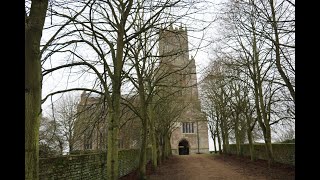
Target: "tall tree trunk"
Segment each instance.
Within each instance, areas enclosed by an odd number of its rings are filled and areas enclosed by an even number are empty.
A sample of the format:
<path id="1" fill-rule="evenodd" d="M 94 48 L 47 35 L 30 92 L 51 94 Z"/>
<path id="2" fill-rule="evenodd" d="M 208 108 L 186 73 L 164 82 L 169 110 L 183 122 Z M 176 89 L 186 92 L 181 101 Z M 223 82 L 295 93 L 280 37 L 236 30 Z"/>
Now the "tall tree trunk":
<path id="1" fill-rule="evenodd" d="M 236 147 L 237 155 L 240 156 L 241 154 L 241 146 L 240 139 L 239 135 L 240 137 L 239 133 L 239 129 L 237 129 L 235 135 L 236 133 Z"/>
<path id="2" fill-rule="evenodd" d="M 254 84 L 255 88 L 254 87 L 255 95 L 255 101 L 257 113 L 257 116 L 258 122 L 262 130 L 265 142 L 266 151 L 267 151 L 268 160 L 268 164 L 271 165 L 273 162 L 273 157 L 272 148 L 270 144 L 269 146 L 269 140 L 271 144 L 271 138 L 268 137 L 268 134 L 267 129 L 269 125 L 270 124 L 265 124 L 261 110 L 262 109 L 264 108 L 263 103 L 260 102 L 261 100 L 259 92 L 259 88 L 258 86 L 262 84 L 258 83 L 255 82 Z M 261 106 L 262 104 L 262 108 Z"/>
<path id="3" fill-rule="evenodd" d="M 262 93 L 262 82 L 259 80 L 260 78 L 258 80 L 258 89 L 260 106 L 262 114 L 263 122 L 265 128 L 263 128 L 263 132 L 265 141 L 266 151 L 267 149 L 268 162 L 269 166 L 274 162 L 273 153 L 271 142 L 271 133 L 269 120 L 267 116 L 266 108 L 264 105 L 264 101 Z M 259 74 L 258 75 L 259 77 Z"/>
<path id="4" fill-rule="evenodd" d="M 107 179 L 110 180 L 117 180 L 119 175 L 118 149 L 119 143 L 119 133 L 120 111 L 120 104 L 121 94 L 120 90 L 121 86 L 120 74 L 119 70 L 115 72 L 115 76 L 113 80 L 113 89 L 111 97 L 112 101 L 112 102 L 107 103 L 111 106 L 108 109 L 108 130 L 107 141 L 108 145 L 107 152 Z M 118 65 L 116 66 L 119 66 L 120 61 L 122 61 L 122 55 L 117 59 L 118 61 Z M 115 67 L 115 69 L 120 69 L 120 72 L 122 68 L 119 67 Z M 123 51 L 119 51 L 121 52 L 117 52 L 122 54 Z"/>
<path id="5" fill-rule="evenodd" d="M 161 132 L 158 137 L 158 141 L 157 145 L 158 151 L 158 158 L 157 162 L 158 160 L 158 165 L 161 165 L 162 161 L 163 154 L 162 151 L 162 145 L 163 147 L 162 143 L 162 139 Z"/>
<path id="6" fill-rule="evenodd" d="M 271 139 L 271 131 L 270 126 L 266 126 L 265 142 L 266 150 L 267 150 L 268 162 L 269 166 L 273 164 L 274 163 L 274 159 L 272 146 Z"/>
<path id="7" fill-rule="evenodd" d="M 152 142 L 152 169 L 155 170 L 157 166 L 158 162 L 157 164 L 157 145 L 156 141 L 155 128 L 154 116 L 153 112 L 154 114 L 152 103 L 152 99 L 151 102 L 149 106 L 148 107 L 149 116 L 150 124 L 151 144 Z"/>
<path id="8" fill-rule="evenodd" d="M 214 152 L 217 153 L 216 143 L 215 139 L 216 141 L 216 133 L 214 129 L 215 128 L 214 124 L 212 122 L 213 125 L 210 125 L 209 123 L 209 131 L 210 129 L 212 139 L 214 143 Z M 214 118 L 213 113 L 214 112 L 210 111 L 210 117 L 213 121 Z M 216 125 L 218 123 L 216 120 Z"/>
<path id="9" fill-rule="evenodd" d="M 230 153 L 229 148 L 229 135 L 227 127 L 225 130 L 225 140 L 226 154 L 229 154 Z"/>
<path id="10" fill-rule="evenodd" d="M 143 127 L 142 132 L 142 142 L 140 150 L 139 167 L 139 179 L 141 180 L 145 180 L 146 178 L 146 151 L 147 141 L 146 143 L 147 139 L 147 128 Z"/>
<path id="11" fill-rule="evenodd" d="M 107 108 L 109 109 L 108 116 L 109 123 L 108 124 L 108 134 L 107 138 L 108 142 L 107 155 L 107 179 L 114 180 L 118 179 L 119 170 L 118 169 L 119 166 L 118 161 L 118 140 L 119 126 L 117 126 L 117 123 L 120 117 L 116 112 L 118 108 L 116 106 L 118 105 L 114 104 L 115 105 L 113 110 L 110 110 L 113 108 Z"/>
<path id="12" fill-rule="evenodd" d="M 223 151 L 225 154 L 229 154 L 229 137 L 227 121 L 228 120 L 226 114 L 226 106 L 224 106 L 223 105 L 227 105 L 226 104 L 225 94 L 224 89 L 222 85 L 220 88 L 220 102 L 222 102 L 222 105 L 220 107 L 221 112 L 220 116 L 221 124 L 221 129 L 223 141 Z"/>
<path id="13" fill-rule="evenodd" d="M 252 117 L 250 117 L 247 115 L 246 114 L 247 124 L 246 122 L 247 126 L 247 136 L 249 144 L 249 148 L 250 152 L 251 161 L 255 161 L 255 157 L 254 146 L 253 142 L 252 129 L 254 127 L 251 127 L 251 122 L 252 124 L 251 118 Z"/>
<path id="14" fill-rule="evenodd" d="M 166 158 L 167 158 L 171 155 L 172 155 L 171 145 L 170 141 L 170 137 L 167 133 L 166 138 Z"/>
<path id="15" fill-rule="evenodd" d="M 116 50 L 116 55 L 114 60 L 113 58 L 114 68 L 114 75 L 111 77 L 112 81 L 112 89 L 111 102 L 107 102 L 110 108 L 107 109 L 113 109 L 108 113 L 112 116 L 109 118 L 108 137 L 107 163 L 107 174 L 108 180 L 117 180 L 119 175 L 118 149 L 119 134 L 120 112 L 121 87 L 122 82 L 121 81 L 121 75 L 123 67 L 123 62 L 124 62 L 123 58 L 125 45 L 124 41 L 125 29 L 125 21 L 129 12 L 122 14 L 123 16 L 120 23 L 118 25 L 117 35 Z M 132 2 L 130 0 L 128 8 L 131 8 Z M 105 91 L 109 91 L 106 88 Z"/>
<path id="16" fill-rule="evenodd" d="M 69 155 L 71 151 L 72 153 L 73 149 L 73 144 L 74 140 L 72 139 L 74 139 L 72 135 L 72 133 L 70 133 L 69 136 L 69 142 L 68 140 L 69 148 Z"/>
<path id="17" fill-rule="evenodd" d="M 229 152 L 229 142 L 228 129 L 226 123 L 228 122 L 225 122 L 221 117 L 221 129 L 223 144 L 223 152 L 224 154 L 228 154 Z"/>
<path id="18" fill-rule="evenodd" d="M 40 43 L 48 5 L 48 0 L 33 0 L 31 6 L 30 13 L 28 17 L 26 17 L 25 30 L 25 180 L 35 180 L 39 179 L 39 131 L 41 111 L 41 94 L 42 82 L 41 62 L 40 51 Z"/>
<path id="19" fill-rule="evenodd" d="M 139 179 L 141 180 L 145 180 L 146 178 L 146 155 L 147 145 L 148 127 L 148 116 L 147 111 L 148 109 L 147 104 L 145 98 L 145 90 L 144 85 L 142 79 L 143 79 L 138 73 L 139 81 L 139 90 L 140 108 L 140 112 L 142 124 L 142 141 L 140 150 L 139 167 Z"/>
<path id="20" fill-rule="evenodd" d="M 218 140 L 219 154 L 222 154 L 221 141 L 219 127 L 219 121 L 217 117 L 216 129 L 217 137 Z"/>
<path id="21" fill-rule="evenodd" d="M 161 151 L 162 157 L 161 156 L 162 161 L 161 159 L 162 163 L 165 159 L 166 157 L 166 139 L 165 141 L 166 137 L 165 139 L 165 134 L 162 134 L 162 142 L 163 140 L 161 149 L 162 153 Z"/>
<path id="22" fill-rule="evenodd" d="M 163 152 L 163 160 L 168 158 L 171 153 L 171 151 L 170 138 L 168 134 L 164 134 L 164 135 L 163 139 L 164 137 Z"/>
<path id="23" fill-rule="evenodd" d="M 224 130 L 224 123 L 222 119 L 221 118 L 220 125 L 221 133 L 222 137 L 222 141 L 223 145 L 222 143 L 223 150 L 223 154 L 226 154 L 227 152 L 226 141 L 225 137 L 226 138 L 225 134 L 226 132 Z"/>
<path id="24" fill-rule="evenodd" d="M 254 57 L 253 62 L 254 77 L 253 80 L 254 82 L 255 100 L 257 110 L 258 118 L 259 126 L 260 124 L 264 136 L 266 149 L 267 151 L 268 161 L 269 167 L 273 162 L 273 155 L 271 143 L 271 134 L 269 121 L 267 117 L 266 109 L 264 105 L 263 93 L 262 88 L 262 80 L 260 75 L 259 66 L 258 61 L 259 63 L 259 54 L 257 50 L 255 29 L 256 28 L 252 27 L 253 31 L 253 45 L 252 43 L 253 49 L 253 53 Z"/>
<path id="25" fill-rule="evenodd" d="M 217 153 L 216 142 L 216 134 L 215 132 L 213 136 L 214 147 L 215 155 Z"/>
<path id="26" fill-rule="evenodd" d="M 235 121 L 235 126 L 234 124 L 235 128 L 234 126 L 235 133 L 236 145 L 237 155 L 240 156 L 241 151 L 240 140 L 239 125 L 239 121 L 238 114 L 236 114 Z"/>
<path id="27" fill-rule="evenodd" d="M 247 131 L 248 140 L 249 144 L 250 155 L 251 161 L 255 161 L 255 157 L 254 146 L 253 141 L 252 132 L 249 128 Z"/>
<path id="28" fill-rule="evenodd" d="M 59 155 L 63 155 L 63 141 L 59 139 L 58 138 L 59 147 L 59 151 L 60 149 Z"/>

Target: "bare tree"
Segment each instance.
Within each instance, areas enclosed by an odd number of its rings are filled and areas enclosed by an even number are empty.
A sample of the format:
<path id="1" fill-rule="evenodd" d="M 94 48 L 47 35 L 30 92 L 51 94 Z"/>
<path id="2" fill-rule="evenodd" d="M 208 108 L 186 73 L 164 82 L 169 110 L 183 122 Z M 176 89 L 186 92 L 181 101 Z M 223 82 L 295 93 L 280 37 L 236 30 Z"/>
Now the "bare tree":
<path id="1" fill-rule="evenodd" d="M 48 42 L 44 42 L 44 46 L 40 45 L 44 28 L 45 20 L 47 16 L 48 1 L 30 0 L 25 2 L 25 103 L 25 115 L 26 113 L 25 125 L 25 179 L 38 179 L 39 159 L 39 149 L 38 145 L 39 137 L 39 128 L 41 109 L 41 104 L 43 103 L 41 95 L 43 75 L 42 69 L 43 65 L 42 57 L 44 52 L 46 52 L 48 46 L 55 40 L 56 40 L 58 35 L 70 21 L 62 23 L 60 27 L 55 32 Z M 47 55 L 45 59 L 48 59 L 53 54 L 52 52 Z M 75 16 L 79 15 L 78 12 Z"/>
<path id="2" fill-rule="evenodd" d="M 221 60 L 215 62 L 212 66 L 210 70 L 203 81 L 203 88 L 202 86 L 204 96 L 210 103 L 209 108 L 215 110 L 216 123 L 220 126 L 221 138 L 222 136 L 223 153 L 229 153 L 229 134 L 231 126 L 231 118 L 230 120 L 232 110 L 230 108 L 230 92 L 227 87 L 226 70 L 223 65 Z M 220 128 L 216 128 L 217 133 Z M 218 136 L 218 140 L 220 139 Z"/>
<path id="3" fill-rule="evenodd" d="M 48 117 L 42 117 L 40 122 L 39 137 L 39 157 L 49 157 L 62 154 L 63 147 L 60 146 L 64 145 L 61 136 L 60 137 L 58 132 L 57 134 L 57 127 L 53 119 Z"/>
<path id="4" fill-rule="evenodd" d="M 40 41 L 42 36 L 42 32 L 45 20 L 48 4 L 48 0 L 41 1 L 39 0 L 31 0 L 30 10 L 25 10 L 25 179 L 38 179 L 39 175 L 39 169 L 38 165 L 39 159 L 39 129 L 41 110 L 41 70 Z"/>
<path id="5" fill-rule="evenodd" d="M 250 132 L 254 128 L 255 120 L 252 119 L 252 115 L 257 115 L 256 121 L 258 122 L 263 134 L 270 165 L 273 161 L 273 153 L 271 143 L 271 126 L 287 119 L 285 116 L 278 111 L 279 107 L 284 107 L 279 103 L 289 101 L 283 91 L 283 87 L 291 88 L 289 83 L 282 83 L 281 80 L 285 81 L 289 76 L 292 77 L 292 73 L 289 73 L 290 69 L 294 72 L 294 68 L 290 64 L 289 60 L 291 57 L 289 52 L 283 54 L 287 59 L 280 65 L 288 71 L 285 78 L 279 70 L 279 56 L 274 56 L 273 50 L 280 51 L 273 48 L 275 44 L 280 45 L 279 41 L 274 43 L 268 43 L 272 36 L 266 36 L 269 32 L 268 26 L 271 22 L 267 22 L 264 18 L 266 14 L 266 4 L 261 1 L 231 1 L 227 3 L 222 20 L 224 30 L 222 34 L 223 39 L 220 42 L 224 45 L 216 51 L 217 56 L 227 58 L 231 61 L 229 64 L 243 75 L 233 76 L 234 78 L 243 82 L 245 86 L 249 87 L 249 91 L 241 96 L 253 95 L 255 104 L 254 102 L 255 111 L 247 109 L 244 114 L 247 120 L 247 134 L 250 142 Z M 287 40 L 286 45 L 282 43 L 282 48 L 291 46 Z M 294 103 L 294 92 L 289 90 L 291 95 Z M 247 98 L 241 98 L 244 102 L 249 102 Z M 251 82 L 247 81 L 248 76 Z M 277 118 L 278 114 L 282 117 Z M 280 74 L 277 74 L 277 69 Z M 273 25 L 273 32 L 275 30 Z"/>
<path id="6" fill-rule="evenodd" d="M 179 99 L 176 93 L 181 94 L 184 88 L 190 88 L 180 82 L 189 80 L 181 77 L 188 76 L 192 73 L 191 72 L 187 72 L 188 66 L 192 63 L 187 61 L 182 67 L 170 68 L 170 62 L 163 61 L 164 58 L 174 61 L 177 59 L 177 54 L 187 53 L 188 49 L 182 49 L 172 54 L 164 54 L 156 51 L 157 44 L 163 42 L 161 35 L 165 31 L 172 31 L 171 33 L 184 40 L 185 36 L 179 36 L 186 33 L 182 27 L 174 31 L 171 25 L 170 30 L 163 28 L 151 29 L 139 35 L 137 39 L 131 42 L 130 42 L 128 50 L 129 51 L 128 55 L 129 63 L 133 65 L 133 70 L 128 73 L 127 77 L 133 85 L 139 97 L 139 103 L 137 107 L 128 101 L 127 105 L 131 107 L 137 115 L 142 121 L 142 139 L 139 168 L 141 177 L 145 178 L 146 164 L 147 135 L 150 134 L 152 149 L 152 162 L 154 170 L 157 166 L 157 154 L 155 122 L 154 113 L 154 109 L 156 101 L 154 100 L 155 96 L 161 96 L 161 98 L 166 98 L 170 97 L 174 99 Z M 139 29 L 143 23 L 137 20 L 137 24 L 133 26 L 138 29 Z"/>
<path id="7" fill-rule="evenodd" d="M 77 119 L 78 114 L 77 113 L 77 109 L 79 101 L 77 98 L 69 94 L 67 95 L 62 97 L 58 102 L 56 106 L 54 114 L 55 114 L 55 120 L 57 124 L 61 134 L 66 142 L 68 146 L 68 150 L 69 152 L 73 151 L 74 144 L 76 137 L 74 137 L 74 134 L 75 122 Z"/>
<path id="8" fill-rule="evenodd" d="M 73 57 L 72 62 L 44 70 L 45 75 L 57 70 L 65 68 L 69 68 L 77 66 L 82 66 L 98 77 L 98 83 L 101 87 L 100 91 L 86 88 L 73 88 L 49 94 L 49 96 L 59 93 L 76 90 L 85 90 L 101 94 L 106 101 L 108 108 L 108 137 L 108 143 L 107 174 L 109 179 L 118 179 L 118 140 L 120 116 L 120 110 L 121 88 L 125 75 L 128 71 L 124 66 L 128 58 L 128 48 L 129 43 L 139 37 L 141 33 L 145 32 L 149 29 L 154 28 L 156 23 L 159 23 L 165 9 L 169 8 L 177 4 L 178 2 L 163 1 L 152 4 L 146 1 L 134 1 L 130 0 L 126 1 L 95 1 L 88 3 L 90 7 L 85 11 L 86 13 L 79 17 L 69 16 L 64 13 L 55 12 L 55 15 L 66 18 L 72 22 L 74 27 L 69 30 L 72 39 L 62 43 L 51 44 L 51 48 L 60 46 L 59 51 L 62 52 L 64 51 L 70 53 Z M 68 49 L 62 49 L 72 44 L 76 47 L 81 46 L 87 47 L 86 49 L 92 51 L 89 53 L 97 56 L 92 59 L 87 59 L 86 54 Z M 154 12 L 142 24 L 140 29 L 133 29 L 132 27 L 140 17 L 139 13 L 143 11 L 149 13 Z"/>
<path id="9" fill-rule="evenodd" d="M 285 85 L 289 91 L 292 99 L 295 104 L 295 101 L 294 78 L 291 77 L 295 75 L 294 57 L 293 54 L 294 54 L 295 46 L 294 42 L 295 38 L 294 34 L 295 32 L 295 19 L 294 15 L 295 9 L 294 1 L 288 1 L 284 0 L 280 1 L 276 1 L 272 0 L 264 1 L 258 0 L 260 1 L 249 1 L 250 5 L 254 8 L 258 16 L 255 18 L 267 25 L 262 29 L 257 29 L 257 34 L 260 34 L 266 38 L 266 39 L 272 43 L 270 45 L 275 55 L 274 61 L 277 69 Z"/>
<path id="10" fill-rule="evenodd" d="M 140 61 L 149 56 L 148 49 L 144 43 L 151 37 L 144 34 L 150 30 L 158 31 L 162 25 L 170 21 L 173 23 L 186 15 L 189 15 L 195 12 L 187 12 L 193 7 L 194 1 L 147 1 L 135 1 L 131 0 L 123 1 L 108 1 L 98 0 L 89 2 L 78 1 L 72 5 L 67 5 L 58 10 L 53 9 L 52 14 L 56 17 L 64 19 L 69 23 L 62 27 L 66 29 L 66 33 L 61 36 L 56 35 L 48 41 L 48 45 L 43 46 L 46 50 L 47 54 L 43 54 L 43 62 L 46 63 L 53 53 L 62 53 L 68 56 L 62 64 L 54 65 L 47 68 L 43 68 L 43 77 L 63 69 L 67 69 L 80 76 L 84 74 L 94 74 L 97 78 L 94 84 L 90 87 L 83 87 L 69 88 L 50 93 L 43 99 L 43 103 L 49 97 L 61 93 L 72 91 L 85 90 L 91 92 L 100 94 L 107 108 L 107 118 L 104 120 L 108 126 L 108 144 L 107 173 L 108 179 L 118 179 L 118 147 L 121 110 L 120 106 L 123 85 L 127 85 L 126 78 L 129 78 L 136 86 L 139 93 L 140 103 L 144 104 L 139 110 L 144 127 L 145 132 L 143 137 L 146 137 L 146 133 L 148 125 L 148 118 L 153 117 L 141 110 L 148 110 L 148 103 L 152 102 L 150 96 L 153 93 L 154 85 L 148 86 L 149 92 L 145 91 L 146 87 L 145 82 L 148 81 L 156 84 L 150 76 L 145 70 L 151 71 L 153 64 L 145 64 Z M 171 9 L 176 7 L 184 13 L 181 15 L 174 15 Z M 142 44 L 137 52 L 133 52 L 137 41 Z M 147 54 L 147 56 L 138 56 L 138 60 L 135 56 L 130 56 L 142 52 Z M 140 169 L 143 174 L 144 158 L 142 158 Z M 137 74 L 134 75 L 128 74 L 136 70 Z M 155 150 L 152 155 L 155 157 Z"/>
<path id="11" fill-rule="evenodd" d="M 48 118 L 43 118 L 41 122 L 40 131 L 40 143 L 42 142 L 55 149 L 59 149 L 60 155 L 64 152 L 72 152 L 74 149 L 74 143 L 80 138 L 74 133 L 75 129 L 76 120 L 78 119 L 80 112 L 77 111 L 79 100 L 74 96 L 67 94 L 60 99 L 52 105 L 52 110 L 49 114 Z"/>
<path id="12" fill-rule="evenodd" d="M 291 142 L 291 143 L 293 142 L 294 144 L 295 138 L 295 131 L 292 127 L 287 129 L 286 129 L 282 131 L 280 136 L 279 136 L 277 141 L 281 143 Z"/>

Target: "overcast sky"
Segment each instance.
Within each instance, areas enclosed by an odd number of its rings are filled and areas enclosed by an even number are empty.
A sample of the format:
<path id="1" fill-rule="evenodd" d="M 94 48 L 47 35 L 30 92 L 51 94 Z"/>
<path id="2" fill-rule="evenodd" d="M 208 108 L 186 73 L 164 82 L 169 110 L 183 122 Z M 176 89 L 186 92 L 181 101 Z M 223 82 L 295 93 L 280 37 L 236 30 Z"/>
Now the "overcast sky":
<path id="1" fill-rule="evenodd" d="M 201 47 L 196 51 L 194 50 L 189 53 L 189 55 L 195 57 L 195 60 L 197 68 L 198 83 L 201 78 L 203 74 L 205 68 L 209 66 L 210 61 L 210 57 L 212 57 L 212 52 L 211 50 L 214 44 L 209 44 L 213 41 L 214 36 L 217 32 L 217 28 L 218 24 L 213 23 L 204 31 L 196 31 L 208 25 L 208 23 L 203 21 L 211 21 L 215 18 L 217 11 L 219 8 L 217 4 L 222 1 L 214 1 L 216 6 L 211 9 L 207 9 L 200 14 L 193 16 L 200 21 L 191 22 L 187 20 L 184 24 L 188 25 L 188 29 L 189 49 L 195 49 L 195 47 Z M 68 69 L 64 69 L 56 72 L 51 76 L 46 76 L 43 80 L 42 95 L 43 99 L 48 93 L 73 87 L 90 87 L 93 81 L 96 77 L 92 75 L 85 74 L 78 80 L 78 75 L 74 75 L 69 73 Z M 55 66 L 64 62 L 65 57 L 61 54 L 55 54 L 51 57 L 51 61 L 47 61 L 44 65 L 46 67 Z M 51 100 L 49 97 L 46 102 L 42 106 L 44 117 L 51 111 Z M 45 40 L 51 37 L 51 33 L 44 31 L 43 35 L 43 39 Z M 209 132 L 209 149 L 213 151 L 213 142 Z M 52 100 L 55 101 L 63 95 L 59 94 L 52 97 Z M 50 19 L 46 19 L 46 23 L 48 26 L 51 22 Z M 73 92 L 73 94 L 80 96 L 81 92 Z M 53 24 L 58 22 L 58 19 L 53 19 Z M 175 26 L 180 26 L 180 24 L 175 24 Z"/>
<path id="2" fill-rule="evenodd" d="M 215 13 L 218 6 L 215 6 L 215 9 L 209 9 L 211 8 L 204 9 L 200 13 L 192 15 L 191 17 L 199 20 L 190 22 L 190 19 L 187 19 L 181 22 L 187 25 L 188 31 L 189 44 L 189 48 L 191 51 L 188 55 L 195 57 L 195 60 L 197 68 L 197 74 L 198 80 L 200 79 L 204 69 L 208 66 L 211 49 L 209 45 L 215 33 L 215 24 L 213 23 L 204 31 L 200 31 L 198 30 L 209 25 L 208 22 L 212 21 L 215 17 Z M 70 74 L 69 69 L 65 68 L 67 69 L 59 70 L 51 75 L 46 76 L 43 78 L 42 97 L 44 98 L 47 94 L 55 91 L 73 87 L 90 87 L 93 81 L 96 77 L 93 75 L 84 74 L 79 80 L 79 75 L 75 74 Z M 44 65 L 46 68 L 59 65 L 65 63 L 66 56 L 62 54 L 53 54 L 49 61 L 47 61 Z M 45 115 L 50 107 L 51 100 L 49 97 L 46 102 L 42 106 L 43 111 Z M 51 37 L 52 33 L 44 30 L 42 40 L 45 41 Z M 52 97 L 53 102 L 54 101 L 60 98 L 62 95 L 56 95 Z M 51 20 L 49 16 L 46 20 L 46 25 L 51 25 Z M 53 18 L 52 23 L 57 23 L 61 20 Z M 180 22 L 174 25 L 176 26 L 180 26 Z M 81 92 L 75 92 L 75 94 L 81 94 Z M 205 8 L 202 4 L 200 8 Z M 217 3 L 221 0 L 213 2 Z"/>

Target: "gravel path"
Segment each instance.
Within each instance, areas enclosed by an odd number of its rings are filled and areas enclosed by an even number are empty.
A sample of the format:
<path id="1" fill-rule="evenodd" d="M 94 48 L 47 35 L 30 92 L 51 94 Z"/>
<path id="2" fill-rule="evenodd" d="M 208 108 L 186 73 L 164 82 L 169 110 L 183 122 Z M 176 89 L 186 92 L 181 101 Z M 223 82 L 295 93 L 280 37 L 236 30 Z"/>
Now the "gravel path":
<path id="1" fill-rule="evenodd" d="M 257 175 L 250 175 L 239 172 L 239 169 L 231 165 L 214 159 L 213 155 L 205 154 L 193 154 L 191 155 L 176 155 L 172 156 L 157 168 L 157 170 L 152 174 L 148 176 L 148 179 L 153 180 L 252 180 L 263 180 L 267 179 L 266 177 Z"/>

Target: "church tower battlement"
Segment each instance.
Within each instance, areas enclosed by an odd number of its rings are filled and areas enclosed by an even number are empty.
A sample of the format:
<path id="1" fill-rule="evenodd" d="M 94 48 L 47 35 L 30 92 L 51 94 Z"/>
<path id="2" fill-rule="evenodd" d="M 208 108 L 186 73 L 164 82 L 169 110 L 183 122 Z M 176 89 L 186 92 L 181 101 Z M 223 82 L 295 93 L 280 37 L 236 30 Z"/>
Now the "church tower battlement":
<path id="1" fill-rule="evenodd" d="M 187 29 L 182 27 L 183 26 L 173 28 L 172 25 L 167 29 L 161 29 L 159 35 L 159 53 L 162 57 L 161 56 L 161 61 L 168 63 L 171 63 L 172 65 L 179 66 L 184 65 L 188 63 L 187 60 L 189 60 L 189 53 L 188 40 Z"/>

